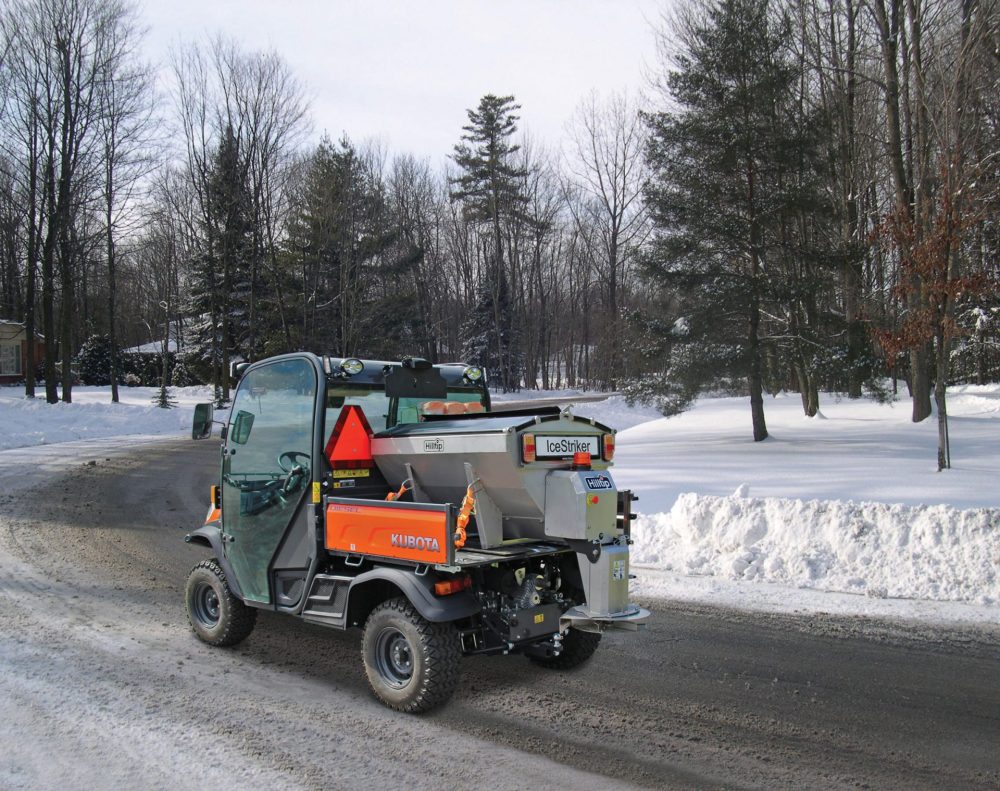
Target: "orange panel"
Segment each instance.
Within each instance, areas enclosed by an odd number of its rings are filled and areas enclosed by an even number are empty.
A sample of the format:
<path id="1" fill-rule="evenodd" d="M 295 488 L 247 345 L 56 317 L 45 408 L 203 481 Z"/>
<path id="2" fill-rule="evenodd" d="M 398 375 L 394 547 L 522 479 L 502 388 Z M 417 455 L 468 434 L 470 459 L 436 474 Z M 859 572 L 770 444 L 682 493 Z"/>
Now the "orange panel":
<path id="1" fill-rule="evenodd" d="M 360 554 L 402 559 L 425 563 L 448 563 L 447 511 L 413 509 L 375 504 L 354 504 L 328 503 L 326 515 L 325 544 L 327 549 Z"/>

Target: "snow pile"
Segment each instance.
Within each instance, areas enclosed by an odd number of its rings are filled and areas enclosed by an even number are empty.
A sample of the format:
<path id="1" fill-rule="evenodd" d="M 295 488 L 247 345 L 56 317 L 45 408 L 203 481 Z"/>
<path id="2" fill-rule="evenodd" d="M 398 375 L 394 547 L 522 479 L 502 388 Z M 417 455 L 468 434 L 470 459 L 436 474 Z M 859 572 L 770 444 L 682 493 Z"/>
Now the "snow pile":
<path id="1" fill-rule="evenodd" d="M 688 413 L 642 424 L 619 434 L 614 472 L 617 484 L 640 495 L 632 559 L 638 573 L 637 593 L 764 609 L 834 607 L 843 612 L 920 617 L 931 609 L 944 620 L 968 616 L 955 609 L 975 605 L 995 623 L 1000 599 L 1000 451 L 1000 385 L 949 387 L 949 406 L 953 469 L 936 472 L 937 421 L 911 422 L 909 400 L 886 404 L 822 396 L 823 420 L 804 418 L 798 396 L 784 395 L 764 401 L 770 439 L 753 443 L 747 398 L 700 399 Z M 806 597 L 825 597 L 805 606 Z"/>
<path id="2" fill-rule="evenodd" d="M 46 404 L 43 391 L 34 399 L 24 398 L 20 388 L 0 388 L 0 450 L 21 447 L 127 435 L 190 435 L 194 403 L 212 401 L 212 388 L 204 386 L 171 389 L 172 398 L 177 402 L 177 408 L 161 409 L 151 403 L 159 388 L 150 387 L 120 388 L 120 404 L 110 403 L 110 388 L 81 386 L 73 389 L 73 403 Z"/>
<path id="3" fill-rule="evenodd" d="M 989 605 L 1000 604 L 1000 511 L 982 508 L 962 510 L 943 505 L 929 506 L 745 497 L 745 491 L 727 497 L 681 494 L 670 511 L 640 518 L 634 526 L 633 564 L 692 575 L 712 575 L 734 580 L 759 580 L 806 588 L 886 597 L 957 601 Z"/>

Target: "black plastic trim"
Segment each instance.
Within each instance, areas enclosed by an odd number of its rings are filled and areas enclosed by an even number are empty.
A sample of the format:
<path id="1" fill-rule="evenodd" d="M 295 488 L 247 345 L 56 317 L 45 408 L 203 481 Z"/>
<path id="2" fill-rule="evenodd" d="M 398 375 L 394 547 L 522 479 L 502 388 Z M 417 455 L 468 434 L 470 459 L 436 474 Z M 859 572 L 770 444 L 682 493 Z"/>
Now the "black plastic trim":
<path id="1" fill-rule="evenodd" d="M 414 572 L 402 569 L 389 567 L 379 567 L 358 576 L 351 582 L 345 611 L 350 612 L 350 595 L 359 587 L 370 582 L 381 581 L 388 582 L 398 587 L 422 617 L 431 622 L 448 622 L 471 616 L 479 612 L 481 607 L 477 599 L 471 594 L 467 592 L 456 593 L 445 597 L 436 597 L 433 592 L 434 579 L 431 575 L 417 576 Z"/>
<path id="2" fill-rule="evenodd" d="M 215 558 L 225 574 L 227 583 L 232 593 L 238 598 L 244 600 L 238 579 L 225 555 L 221 530 L 215 523 L 206 524 L 185 536 L 185 542 L 209 546 L 213 551 Z"/>

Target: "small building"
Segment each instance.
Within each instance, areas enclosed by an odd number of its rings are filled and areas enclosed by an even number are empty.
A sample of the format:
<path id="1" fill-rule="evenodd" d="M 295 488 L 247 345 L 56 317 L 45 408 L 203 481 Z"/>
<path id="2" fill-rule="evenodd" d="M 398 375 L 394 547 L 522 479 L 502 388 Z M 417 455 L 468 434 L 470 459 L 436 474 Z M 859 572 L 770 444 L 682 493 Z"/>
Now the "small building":
<path id="1" fill-rule="evenodd" d="M 27 357 L 27 336 L 24 324 L 0 319 L 0 385 L 18 383 L 24 380 Z M 43 339 L 41 335 L 35 334 L 35 363 L 43 359 L 44 349 Z"/>

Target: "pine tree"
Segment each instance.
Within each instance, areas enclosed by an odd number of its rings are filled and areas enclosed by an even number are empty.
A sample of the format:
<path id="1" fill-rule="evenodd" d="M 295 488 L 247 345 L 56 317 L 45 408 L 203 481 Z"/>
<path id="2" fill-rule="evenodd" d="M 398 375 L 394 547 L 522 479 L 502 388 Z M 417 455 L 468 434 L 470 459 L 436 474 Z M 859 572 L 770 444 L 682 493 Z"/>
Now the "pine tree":
<path id="1" fill-rule="evenodd" d="M 510 277 L 504 255 L 503 222 L 510 217 L 522 217 L 527 200 L 519 187 L 526 172 L 514 165 L 512 155 L 520 148 L 510 140 L 517 129 L 517 106 L 513 97 L 488 94 L 481 99 L 477 109 L 468 111 L 469 124 L 463 127 L 462 142 L 455 146 L 453 159 L 464 172 L 452 182 L 451 198 L 462 203 L 466 221 L 489 226 L 493 253 L 487 269 L 481 276 L 481 298 L 468 325 L 478 330 L 473 335 L 467 334 L 466 352 L 471 355 L 469 360 L 499 373 L 500 384 L 505 392 L 519 388 L 523 362 L 517 330 L 519 323 L 510 304 Z"/>
<path id="2" fill-rule="evenodd" d="M 253 249 L 250 225 L 250 196 L 247 188 L 245 166 L 241 158 L 238 141 L 232 128 L 228 126 L 218 148 L 209 184 L 209 195 L 217 249 L 218 271 L 221 275 L 222 299 L 221 313 L 223 346 L 226 358 L 235 354 L 251 360 L 254 350 L 248 347 L 251 333 L 249 322 L 251 313 L 249 303 L 252 293 L 250 257 Z"/>
<path id="3" fill-rule="evenodd" d="M 296 306 L 298 334 L 304 347 L 331 351 L 336 354 L 389 358 L 411 353 L 422 334 L 410 268 L 417 252 L 402 241 L 387 207 L 383 184 L 367 158 L 345 139 L 335 145 L 325 138 L 317 147 L 306 166 L 300 195 L 287 227 L 286 261 L 290 262 L 289 270 L 297 271 L 301 302 Z"/>
<path id="4" fill-rule="evenodd" d="M 802 198 L 795 180 L 788 177 L 797 167 L 809 142 L 789 119 L 795 95 L 796 71 L 786 58 L 787 20 L 774 21 L 768 0 L 716 0 L 686 32 L 678 59 L 679 70 L 668 76 L 669 93 L 678 110 L 647 116 L 651 134 L 647 157 L 654 175 L 646 193 L 658 230 L 645 264 L 647 272 L 674 294 L 682 321 L 673 325 L 668 389 L 675 407 L 681 407 L 708 384 L 725 385 L 744 378 L 750 397 L 754 440 L 768 437 L 763 406 L 762 308 L 774 290 L 770 281 L 784 245 L 782 222 Z"/>

